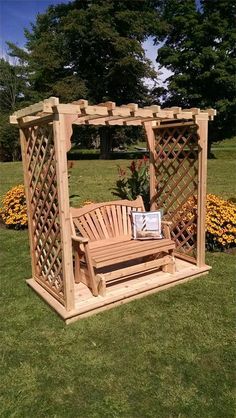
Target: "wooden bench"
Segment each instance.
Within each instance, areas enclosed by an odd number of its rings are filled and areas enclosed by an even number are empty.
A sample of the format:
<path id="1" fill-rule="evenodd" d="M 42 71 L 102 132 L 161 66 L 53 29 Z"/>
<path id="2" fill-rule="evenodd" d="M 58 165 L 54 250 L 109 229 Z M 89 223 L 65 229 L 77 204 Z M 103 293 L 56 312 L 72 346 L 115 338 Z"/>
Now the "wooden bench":
<path id="1" fill-rule="evenodd" d="M 142 198 L 138 197 L 135 201 L 121 200 L 102 203 L 89 204 L 82 208 L 71 208 L 71 217 L 72 239 L 74 253 L 75 273 L 75 283 L 82 282 L 90 288 L 94 296 L 105 295 L 106 283 L 139 274 L 143 272 L 148 272 L 160 268 L 165 272 L 174 273 L 175 269 L 175 263 L 173 255 L 175 244 L 171 239 L 170 235 L 169 222 L 162 221 L 163 238 L 158 240 L 133 240 L 132 237 L 131 211 L 145 211 Z"/>

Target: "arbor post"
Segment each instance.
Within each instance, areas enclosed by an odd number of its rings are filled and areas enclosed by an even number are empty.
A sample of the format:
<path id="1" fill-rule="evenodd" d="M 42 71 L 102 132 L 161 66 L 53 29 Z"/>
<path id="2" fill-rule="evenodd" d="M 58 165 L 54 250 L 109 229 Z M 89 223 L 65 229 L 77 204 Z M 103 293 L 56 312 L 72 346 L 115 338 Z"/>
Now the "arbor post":
<path id="1" fill-rule="evenodd" d="M 61 230 L 62 250 L 62 263 L 63 275 L 65 290 L 64 296 L 65 298 L 65 307 L 67 311 L 74 309 L 74 282 L 73 284 L 74 277 L 73 273 L 72 252 L 71 230 L 70 221 L 69 195 L 68 184 L 68 176 L 66 152 L 66 143 L 65 128 L 65 123 L 64 116 L 59 114 L 55 114 L 53 124 L 54 140 L 55 144 L 56 166 L 57 179 L 58 201 Z"/>
<path id="2" fill-rule="evenodd" d="M 155 136 L 152 125 L 152 122 L 145 122 L 144 124 L 147 140 L 147 142 L 149 150 L 149 162 L 150 166 L 149 170 L 150 180 L 150 210 L 154 211 L 155 210 L 157 209 L 156 194 L 156 184 L 155 163 Z"/>
<path id="3" fill-rule="evenodd" d="M 197 207 L 197 266 L 201 267 L 205 265 L 205 229 L 206 207 L 206 201 L 207 179 L 207 147 L 208 125 L 208 119 L 206 115 L 196 115 L 195 120 L 198 127 L 197 131 L 199 139 L 198 147 L 199 145 L 198 162 L 198 194 L 197 198 L 198 202 Z"/>

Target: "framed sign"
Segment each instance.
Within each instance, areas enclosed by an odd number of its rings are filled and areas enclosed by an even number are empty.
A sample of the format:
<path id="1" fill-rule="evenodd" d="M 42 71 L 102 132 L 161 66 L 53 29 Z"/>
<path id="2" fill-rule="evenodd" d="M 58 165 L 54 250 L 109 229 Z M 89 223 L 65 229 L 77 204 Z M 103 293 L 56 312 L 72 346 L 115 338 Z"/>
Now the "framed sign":
<path id="1" fill-rule="evenodd" d="M 145 212 L 137 212 L 133 211 L 131 212 L 132 226 L 132 235 L 133 239 L 145 240 L 146 239 L 162 239 L 161 226 L 161 211 Z"/>

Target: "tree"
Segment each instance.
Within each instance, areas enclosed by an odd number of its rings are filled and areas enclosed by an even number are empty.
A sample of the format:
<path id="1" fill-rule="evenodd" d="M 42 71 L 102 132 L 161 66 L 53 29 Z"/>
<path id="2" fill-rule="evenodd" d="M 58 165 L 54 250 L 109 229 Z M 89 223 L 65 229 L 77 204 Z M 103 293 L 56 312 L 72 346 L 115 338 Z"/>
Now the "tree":
<path id="1" fill-rule="evenodd" d="M 2 58 L 0 61 L 0 161 L 5 161 L 18 160 L 20 155 L 18 136 L 18 130 L 9 124 L 9 117 L 12 112 L 23 103 L 24 103 L 27 98 L 26 92 L 28 89 L 24 66 L 21 65 L 20 61 L 11 64 L 9 61 Z"/>
<path id="2" fill-rule="evenodd" d="M 158 32 L 158 15 L 152 6 L 152 2 L 136 0 L 128 3 L 124 0 L 76 0 L 72 3 L 50 6 L 45 13 L 38 15 L 36 23 L 32 25 L 31 31 L 25 31 L 27 41 L 26 45 L 28 53 L 9 43 L 11 56 L 24 57 L 31 70 L 31 87 L 45 96 L 56 95 L 64 101 L 71 101 L 85 96 L 94 103 L 112 99 L 119 104 L 134 101 L 140 103 L 148 99 L 148 88 L 145 84 L 144 78 L 155 78 L 156 74 L 150 61 L 145 56 L 142 43 L 154 30 Z"/>
<path id="3" fill-rule="evenodd" d="M 235 3 L 227 0 L 201 0 L 198 10 L 194 0 L 166 0 L 163 17 L 169 23 L 163 47 L 159 49 L 157 60 L 160 64 L 174 73 L 168 79 L 168 85 L 164 98 L 167 105 L 175 105 L 205 108 L 210 107 L 216 108 L 218 113 L 214 121 L 210 126 L 209 142 L 232 136 L 235 132 L 235 107 L 236 103 L 235 96 L 235 43 L 236 33 L 234 27 Z"/>
<path id="4" fill-rule="evenodd" d="M 0 161 L 15 161 L 19 160 L 20 156 L 19 133 L 17 128 L 9 124 L 9 117 L 10 113 L 0 111 Z"/>
<path id="5" fill-rule="evenodd" d="M 85 96 L 90 102 L 95 103 L 111 100 L 118 104 L 134 102 L 144 104 L 150 101 L 149 89 L 145 83 L 145 78 L 155 79 L 156 74 L 150 60 L 146 58 L 142 43 L 150 34 L 159 32 L 161 27 L 158 11 L 158 7 L 154 8 L 152 1 L 136 0 L 129 2 L 125 0 L 76 0 L 68 4 L 61 4 L 49 7 L 45 13 L 38 15 L 37 19 L 31 30 L 25 32 L 27 52 L 21 50 L 13 44 L 9 44 L 11 55 L 25 60 L 31 73 L 30 83 L 32 90 L 36 92 L 42 97 L 57 96 L 63 101 L 72 101 Z M 112 145 L 106 129 L 101 129 L 102 146 L 105 150 L 104 141 L 108 141 L 110 150 Z"/>

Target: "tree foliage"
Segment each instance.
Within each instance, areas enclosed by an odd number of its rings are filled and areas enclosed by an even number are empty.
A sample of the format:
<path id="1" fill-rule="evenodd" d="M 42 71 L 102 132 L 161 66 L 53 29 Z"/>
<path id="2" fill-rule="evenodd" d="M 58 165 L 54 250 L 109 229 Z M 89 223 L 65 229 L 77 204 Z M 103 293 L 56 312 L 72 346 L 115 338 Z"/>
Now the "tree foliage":
<path id="1" fill-rule="evenodd" d="M 0 109 L 0 161 L 15 161 L 19 160 L 20 156 L 19 133 L 18 129 L 14 126 L 10 125 L 9 120 L 9 116 L 11 112 L 5 112 Z"/>
<path id="2" fill-rule="evenodd" d="M 118 104 L 136 102 L 141 106 L 150 104 L 154 101 L 159 102 L 162 93 L 165 105 L 178 105 L 188 107 L 216 107 L 218 114 L 211 127 L 210 140 L 217 140 L 232 135 L 235 122 L 235 33 L 233 22 L 235 11 L 235 3 L 227 0 L 184 0 L 134 0 L 130 2 L 123 0 L 75 0 L 69 3 L 51 6 L 43 13 L 38 15 L 30 30 L 25 30 L 26 48 L 20 48 L 12 43 L 8 43 L 11 56 L 17 58 L 17 66 L 11 68 L 5 62 L 0 62 L 6 73 L 10 74 L 11 86 L 9 90 L 9 78 L 3 82 L 0 75 L 0 94 L 1 110 L 8 111 L 51 96 L 58 96 L 62 102 L 69 102 L 83 97 L 94 103 L 112 100 Z M 163 46 L 159 50 L 157 59 L 161 67 L 165 67 L 174 73 L 168 80 L 167 89 L 157 88 L 152 92 L 144 80 L 148 78 L 156 80 L 156 73 L 143 48 L 143 42 L 150 36 L 156 36 L 156 43 L 163 42 Z M 99 129 L 103 153 L 105 153 L 115 145 L 111 139 L 111 130 Z M 121 141 L 126 141 L 126 136 L 117 131 L 112 134 Z M 90 132 L 96 136 L 98 128 Z"/>
<path id="3" fill-rule="evenodd" d="M 64 102 L 69 102 L 83 97 L 94 103 L 111 100 L 119 104 L 134 102 L 141 104 L 149 104 L 151 100 L 148 86 L 145 82 L 146 78 L 156 79 L 156 73 L 150 60 L 146 58 L 142 43 L 153 32 L 157 33 L 162 29 L 158 12 L 158 8 L 154 8 L 152 1 L 133 0 L 131 3 L 124 0 L 76 0 L 70 3 L 50 6 L 45 13 L 39 15 L 29 31 L 25 31 L 27 51 L 21 50 L 13 44 L 9 44 L 11 56 L 15 56 L 24 61 L 28 71 L 31 89 L 42 98 L 57 96 Z M 110 130 L 104 128 L 99 131 L 101 136 L 102 154 L 106 155 L 114 145 L 114 140 L 111 140 Z M 114 133 L 113 138 L 119 136 Z M 122 141 L 126 139 L 125 133 Z"/>
<path id="4" fill-rule="evenodd" d="M 235 3 L 227 0 L 201 0 L 198 10 L 194 0 L 166 0 L 165 5 L 164 17 L 169 26 L 165 35 L 165 42 L 163 47 L 159 49 L 157 60 L 161 65 L 172 71 L 173 75 L 168 78 L 168 85 L 165 95 L 166 104 L 204 108 L 213 107 L 217 109 L 218 114 L 213 124 L 210 124 L 210 140 L 216 140 L 232 136 L 235 128 L 235 43 L 236 33 L 234 27 Z"/>
<path id="5" fill-rule="evenodd" d="M 26 104 L 30 102 L 30 98 L 28 93 L 30 90 L 27 81 L 26 70 L 19 60 L 14 63 L 11 63 L 7 60 L 2 58 L 0 61 L 0 161 L 4 161 L 19 160 L 20 152 L 18 136 L 18 129 L 10 125 L 9 120 L 9 115 L 22 105 L 22 103 Z"/>
<path id="6" fill-rule="evenodd" d="M 134 101 L 140 103 L 148 99 L 148 88 L 145 84 L 144 78 L 155 78 L 156 74 L 150 61 L 146 58 L 142 43 L 154 30 L 158 32 L 160 26 L 157 11 L 154 10 L 150 1 L 100 0 L 75 0 L 74 2 L 49 7 L 45 13 L 38 15 L 37 19 L 31 30 L 25 32 L 27 40 L 27 53 L 11 44 L 11 54 L 24 58 L 31 70 L 31 87 L 46 97 L 53 95 L 59 96 L 62 101 L 71 101 L 81 97 L 85 97 L 94 102 L 100 102 L 106 100 L 113 100 L 120 104 Z"/>

